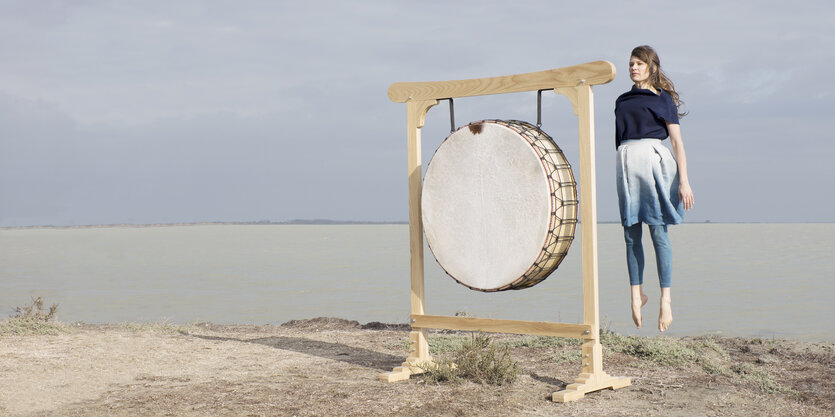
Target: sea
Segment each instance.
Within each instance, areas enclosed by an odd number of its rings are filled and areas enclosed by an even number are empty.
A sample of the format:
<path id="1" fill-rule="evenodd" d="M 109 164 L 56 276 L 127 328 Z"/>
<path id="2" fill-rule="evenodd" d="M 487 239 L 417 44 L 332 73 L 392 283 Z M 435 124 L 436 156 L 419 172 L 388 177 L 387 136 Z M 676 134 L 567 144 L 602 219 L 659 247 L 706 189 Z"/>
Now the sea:
<path id="1" fill-rule="evenodd" d="M 338 317 L 361 322 L 407 323 L 410 315 L 409 232 L 407 224 L 206 224 L 194 225 L 0 229 L 0 315 L 13 315 L 17 307 L 29 305 L 40 296 L 46 305 L 58 304 L 57 319 L 63 322 L 110 323 L 167 322 L 177 324 L 280 324 L 290 320 L 320 317 Z M 835 223 L 761 224 L 685 223 L 669 229 L 673 250 L 673 324 L 665 334 L 676 336 L 716 335 L 835 342 Z M 429 250 L 425 249 L 426 314 L 574 323 L 582 323 L 581 236 L 579 227 L 573 245 L 559 268 L 543 282 L 529 289 L 489 293 L 475 292 L 455 282 L 438 265 Z M 657 336 L 658 288 L 651 242 L 645 232 L 646 261 L 645 288 L 650 300 L 643 312 L 645 327 L 637 330 L 632 322 L 621 225 L 598 224 L 599 305 L 602 328 L 627 335 Z"/>

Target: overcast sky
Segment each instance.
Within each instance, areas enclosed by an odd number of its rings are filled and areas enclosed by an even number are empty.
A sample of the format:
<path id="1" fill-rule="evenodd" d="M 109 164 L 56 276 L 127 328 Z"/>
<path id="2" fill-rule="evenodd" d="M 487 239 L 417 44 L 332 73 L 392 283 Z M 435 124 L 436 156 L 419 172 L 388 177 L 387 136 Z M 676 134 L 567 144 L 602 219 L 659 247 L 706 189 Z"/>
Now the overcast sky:
<path id="1" fill-rule="evenodd" d="M 831 73 L 835 65 L 835 3 L 828 1 L 581 2 L 399 1 L 0 1 L 0 226 L 280 220 L 321 218 L 370 221 L 406 221 L 407 203 L 405 104 L 389 102 L 386 89 L 394 82 L 463 79 L 531 72 L 601 60 L 613 61 L 619 73 L 612 83 L 594 87 L 599 221 L 618 220 L 614 180 L 614 99 L 631 86 L 626 66 L 631 48 L 645 43 L 656 47 L 666 73 L 673 79 L 690 114 L 681 123 L 697 207 L 686 215 L 687 222 L 835 222 L 835 82 Z M 535 92 L 456 100 L 456 124 L 488 118 L 536 120 Z M 566 97 L 545 93 L 543 127 L 577 164 L 577 122 Z M 423 155 L 426 162 L 450 130 L 446 102 L 430 110 L 423 133 Z"/>

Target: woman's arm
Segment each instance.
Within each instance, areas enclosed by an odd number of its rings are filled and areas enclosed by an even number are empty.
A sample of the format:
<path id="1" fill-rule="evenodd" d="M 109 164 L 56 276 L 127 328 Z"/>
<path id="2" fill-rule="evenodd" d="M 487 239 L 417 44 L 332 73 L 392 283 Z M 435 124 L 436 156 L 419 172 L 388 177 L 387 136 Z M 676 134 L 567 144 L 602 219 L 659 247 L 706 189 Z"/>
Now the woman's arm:
<path id="1" fill-rule="evenodd" d="M 694 195 L 690 186 L 687 171 L 687 166 L 686 155 L 683 142 L 681 135 L 680 125 L 668 123 L 667 126 L 674 155 L 677 163 L 679 178 L 679 196 L 684 205 L 685 210 L 691 209 L 694 205 Z"/>

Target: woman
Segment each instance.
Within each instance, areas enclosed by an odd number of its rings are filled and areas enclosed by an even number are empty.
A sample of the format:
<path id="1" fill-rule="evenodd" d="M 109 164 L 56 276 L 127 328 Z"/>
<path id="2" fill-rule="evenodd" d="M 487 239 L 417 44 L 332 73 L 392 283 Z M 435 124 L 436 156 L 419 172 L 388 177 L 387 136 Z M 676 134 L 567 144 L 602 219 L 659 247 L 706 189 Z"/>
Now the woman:
<path id="1" fill-rule="evenodd" d="M 633 320 L 638 328 L 642 327 L 641 307 L 646 304 L 648 298 L 642 289 L 643 279 L 644 255 L 641 240 L 643 222 L 648 225 L 655 250 L 661 293 L 658 327 L 663 333 L 672 323 L 670 286 L 671 280 L 672 253 L 667 233 L 668 225 L 681 223 L 684 210 L 694 207 L 694 196 L 688 181 L 686 157 L 678 119 L 686 114 L 678 112 L 681 102 L 673 84 L 662 71 L 657 53 L 647 45 L 633 48 L 629 63 L 630 77 L 634 84 L 631 90 L 621 95 L 616 102 L 617 187 L 620 211 L 626 245 L 627 265 L 630 279 Z M 660 142 L 668 137 L 672 146 L 672 152 Z"/>

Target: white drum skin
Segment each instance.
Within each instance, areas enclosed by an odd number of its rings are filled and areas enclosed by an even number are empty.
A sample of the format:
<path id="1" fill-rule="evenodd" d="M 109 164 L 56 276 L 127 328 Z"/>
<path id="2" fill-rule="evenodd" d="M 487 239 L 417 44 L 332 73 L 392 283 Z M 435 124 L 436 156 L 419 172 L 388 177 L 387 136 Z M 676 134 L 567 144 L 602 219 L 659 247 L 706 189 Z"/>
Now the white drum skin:
<path id="1" fill-rule="evenodd" d="M 421 205 L 425 234 L 433 255 L 445 271 L 458 282 L 474 290 L 491 291 L 526 288 L 544 280 L 558 265 L 565 255 L 572 240 L 577 216 L 576 186 L 570 166 L 557 146 L 544 132 L 526 122 L 486 120 L 472 123 L 453 132 L 439 147 L 429 164 L 424 180 Z"/>

